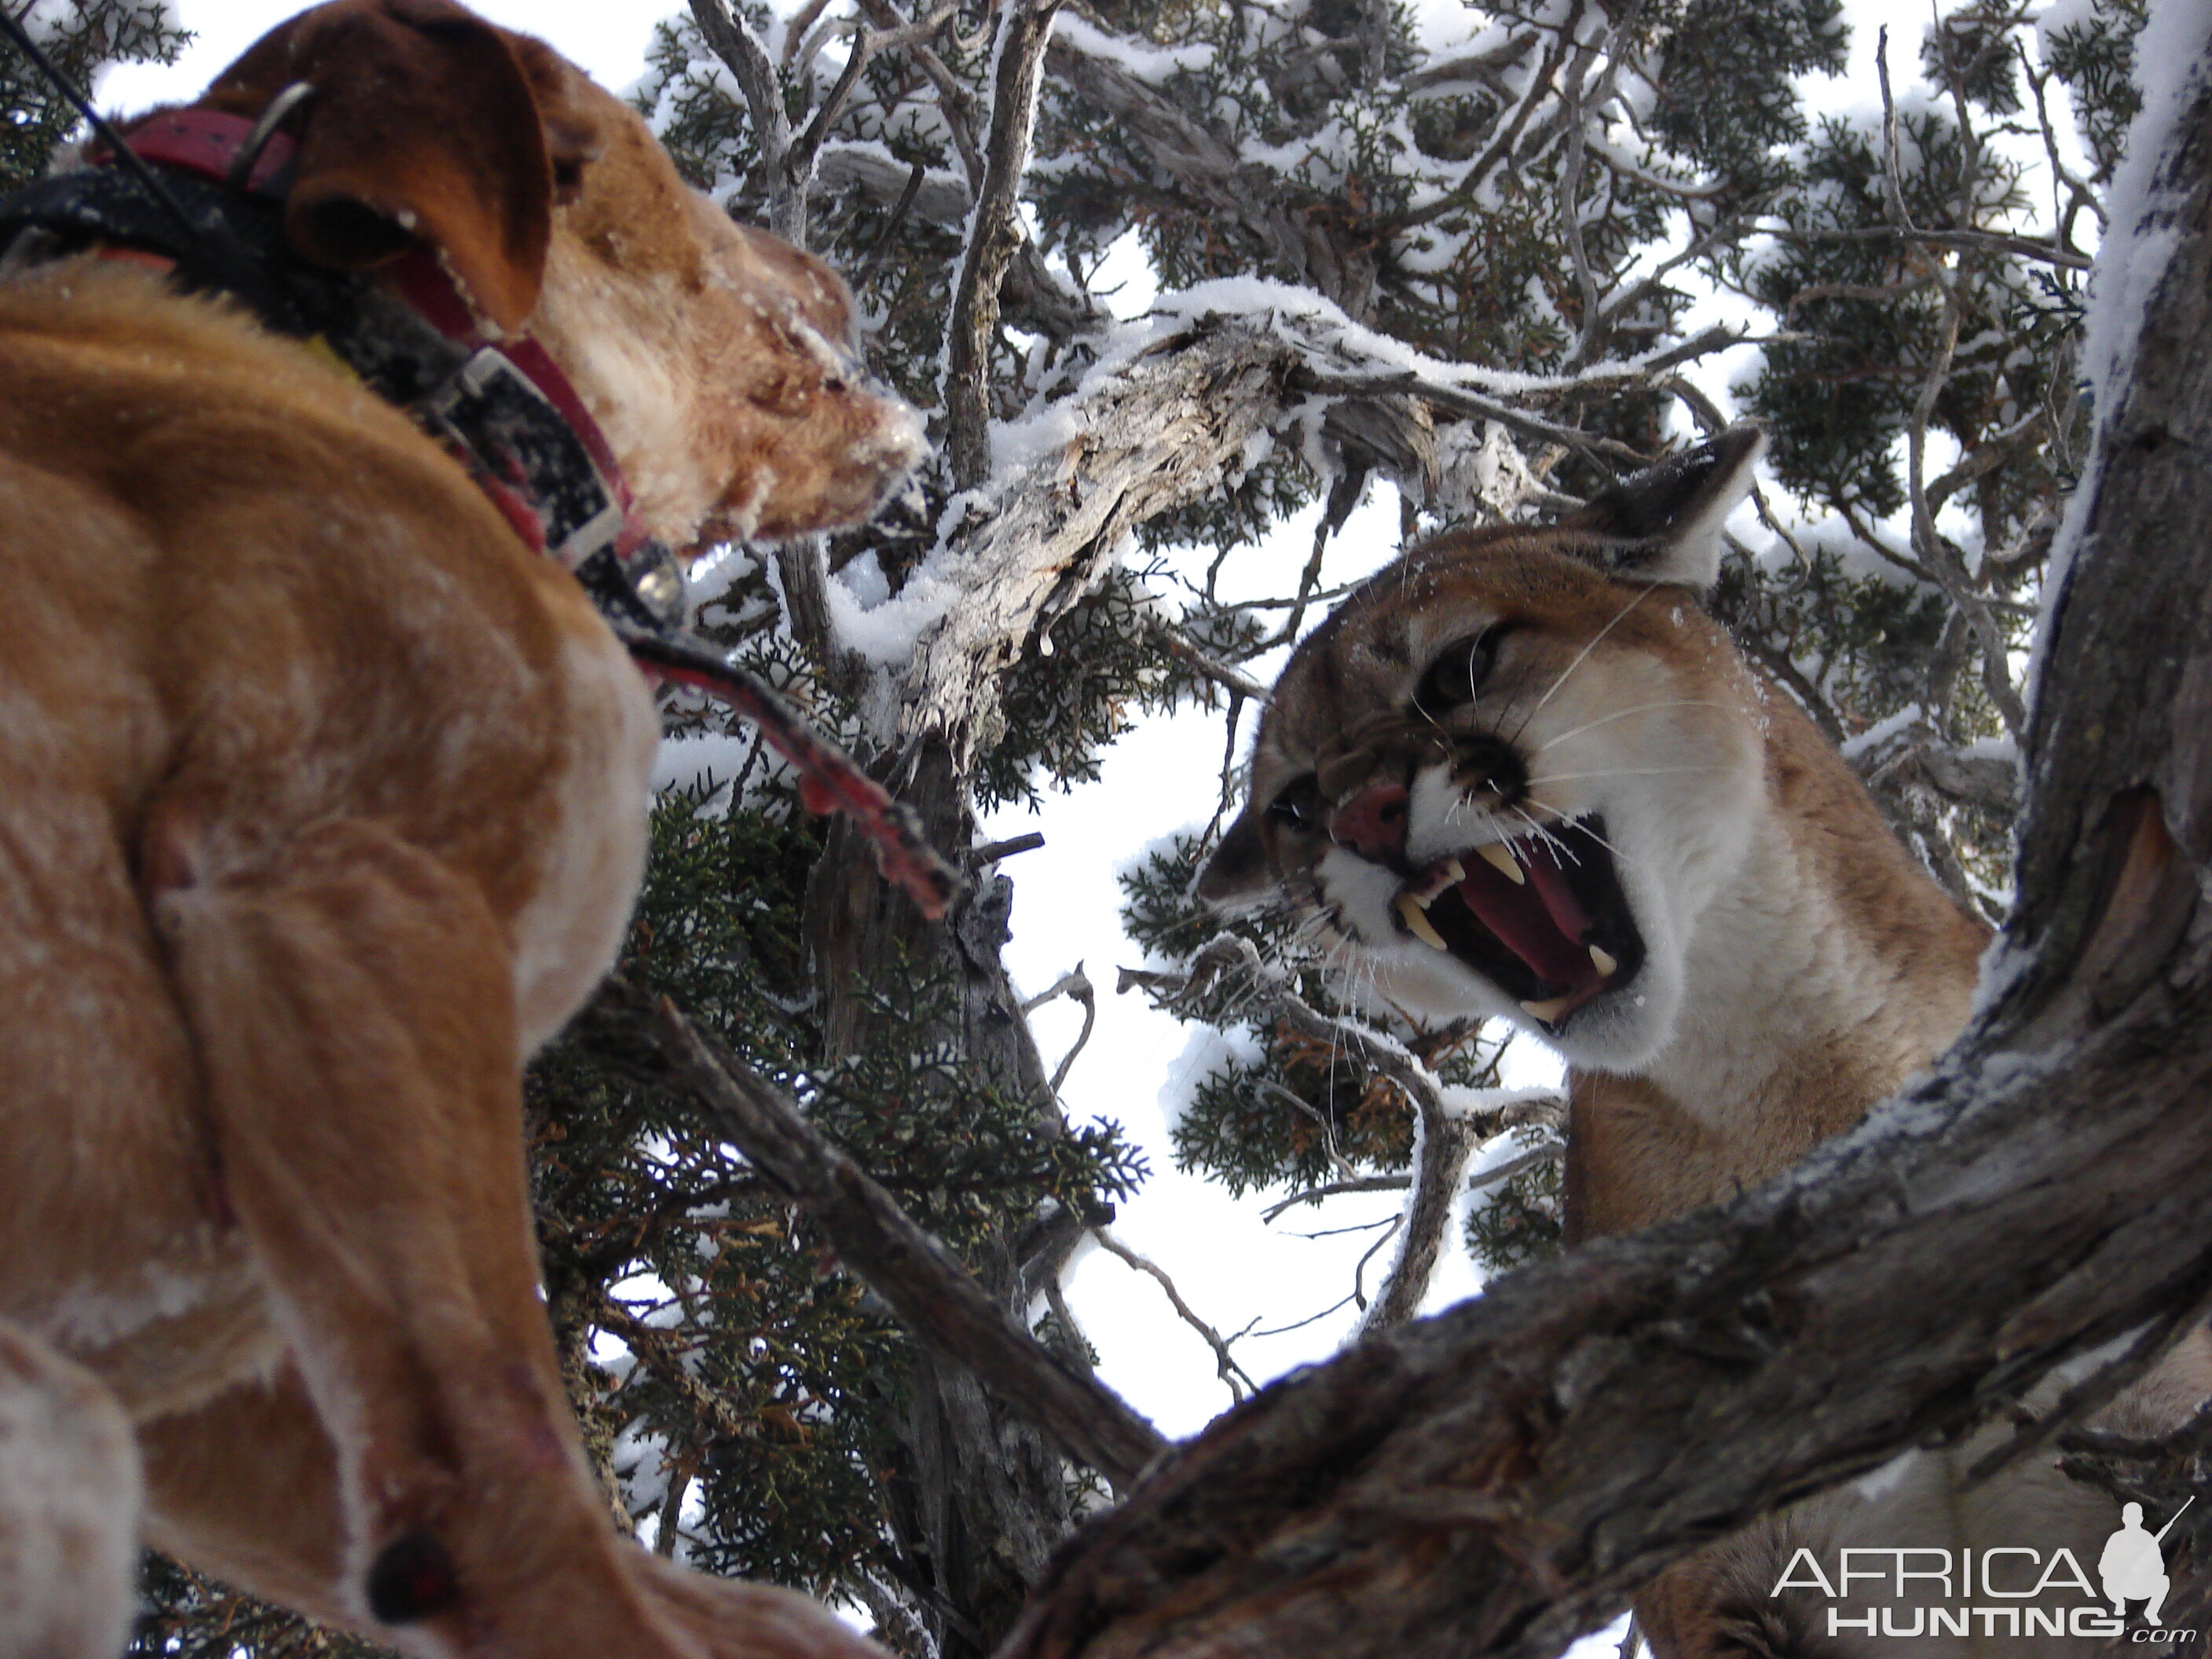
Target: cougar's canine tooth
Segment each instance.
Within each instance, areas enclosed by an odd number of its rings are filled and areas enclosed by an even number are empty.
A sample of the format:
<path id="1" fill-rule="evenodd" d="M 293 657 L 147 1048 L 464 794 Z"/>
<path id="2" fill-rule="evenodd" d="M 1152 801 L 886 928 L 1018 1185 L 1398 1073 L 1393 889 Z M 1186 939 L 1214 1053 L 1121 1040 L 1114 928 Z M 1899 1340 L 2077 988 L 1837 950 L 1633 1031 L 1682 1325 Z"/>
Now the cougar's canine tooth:
<path id="1" fill-rule="evenodd" d="M 1396 907 L 1409 932 L 1438 952 L 1448 952 L 1449 947 L 1428 918 L 1420 902 L 1410 895 L 1401 896 Z"/>
<path id="2" fill-rule="evenodd" d="M 1506 842 L 1497 842 L 1471 849 L 1477 854 L 1517 885 L 1526 884 L 1526 875 Z"/>

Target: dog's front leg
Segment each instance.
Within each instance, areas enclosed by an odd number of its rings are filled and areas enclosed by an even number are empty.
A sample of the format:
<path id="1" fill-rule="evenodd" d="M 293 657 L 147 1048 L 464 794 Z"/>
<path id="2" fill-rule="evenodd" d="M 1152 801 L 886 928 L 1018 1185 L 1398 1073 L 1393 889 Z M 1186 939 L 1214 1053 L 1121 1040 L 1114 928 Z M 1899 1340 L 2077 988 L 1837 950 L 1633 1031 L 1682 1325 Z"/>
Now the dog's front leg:
<path id="1" fill-rule="evenodd" d="M 591 1492 L 538 1297 L 523 1159 L 512 974 L 503 931 L 475 881 L 379 823 L 335 820 L 305 831 L 248 871 L 201 872 L 190 844 L 148 861 L 160 882 L 153 903 L 204 1073 L 210 1125 L 228 1201 L 247 1237 L 308 1395 L 333 1447 L 343 1522 L 343 1604 L 349 1615 L 424 1653 L 498 1654 L 507 1659 L 693 1658 L 700 1650 L 643 1589 Z"/>
<path id="2" fill-rule="evenodd" d="M 143 1425 L 139 1434 L 146 1461 L 149 1541 L 215 1575 L 331 1623 L 360 1624 L 346 1603 L 344 1531 L 335 1451 L 295 1370 L 286 1364 L 270 1379 L 241 1384 L 194 1408 Z M 624 1540 L 619 1556 L 665 1615 L 688 1633 L 710 1659 L 883 1659 L 881 1653 L 817 1604 L 788 1589 L 714 1578 L 676 1565 Z"/>
<path id="3" fill-rule="evenodd" d="M 0 1654 L 13 1659 L 109 1659 L 121 1649 L 130 1620 L 140 1490 L 138 1457 L 125 1410 L 101 1382 L 27 1330 L 0 1318 Z"/>

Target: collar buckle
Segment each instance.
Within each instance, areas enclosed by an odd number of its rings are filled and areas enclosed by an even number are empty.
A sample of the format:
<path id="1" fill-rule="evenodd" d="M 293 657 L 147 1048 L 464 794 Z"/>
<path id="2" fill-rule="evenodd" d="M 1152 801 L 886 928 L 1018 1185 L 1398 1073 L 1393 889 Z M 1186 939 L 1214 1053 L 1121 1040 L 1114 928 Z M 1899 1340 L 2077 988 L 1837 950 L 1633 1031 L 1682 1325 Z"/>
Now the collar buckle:
<path id="1" fill-rule="evenodd" d="M 476 350 L 418 406 L 421 417 L 491 479 L 520 493 L 540 515 L 545 550 L 571 569 L 620 538 L 627 517 L 619 494 L 555 404 L 498 345 L 484 345 Z"/>

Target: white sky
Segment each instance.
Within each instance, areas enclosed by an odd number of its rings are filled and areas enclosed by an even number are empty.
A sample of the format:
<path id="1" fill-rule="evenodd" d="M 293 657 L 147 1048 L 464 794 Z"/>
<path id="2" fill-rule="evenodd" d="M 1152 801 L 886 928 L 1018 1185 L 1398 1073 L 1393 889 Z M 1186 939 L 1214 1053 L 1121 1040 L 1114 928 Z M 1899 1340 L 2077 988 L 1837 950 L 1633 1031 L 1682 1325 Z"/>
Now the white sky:
<path id="1" fill-rule="evenodd" d="M 1000 812 L 986 827 L 994 838 L 1041 830 L 1047 846 L 1007 862 L 1017 891 L 1009 968 L 1027 994 L 1042 989 L 1081 960 L 1098 992 L 1098 1027 L 1065 1090 L 1073 1115 L 1115 1117 L 1150 1153 L 1153 1176 L 1115 1224 L 1117 1236 L 1169 1268 L 1192 1306 L 1224 1334 L 1301 1322 L 1342 1298 L 1372 1232 L 1311 1240 L 1298 1235 L 1377 1220 L 1395 1212 L 1395 1194 L 1342 1199 L 1261 1225 L 1262 1195 L 1232 1203 L 1222 1190 L 1173 1170 L 1161 1100 L 1184 1097 L 1212 1055 L 1208 1040 L 1112 991 L 1117 967 L 1140 960 L 1118 929 L 1116 872 L 1151 842 L 1210 817 L 1223 740 L 1218 717 L 1196 714 L 1146 720 L 1105 757 L 1103 779 L 1068 794 L 1048 794 L 1038 813 Z M 1072 1273 L 1070 1300 L 1102 1357 L 1104 1378 L 1171 1436 L 1191 1434 L 1230 1402 L 1206 1346 L 1176 1319 L 1152 1280 L 1094 1250 Z M 484 15 L 543 37 L 618 92 L 641 76 L 654 21 L 679 9 L 676 0 L 473 0 Z M 270 27 L 300 9 L 295 0 L 173 0 L 178 15 L 199 37 L 177 67 L 111 70 L 98 88 L 103 106 L 118 112 L 190 97 Z M 1928 9 L 1923 0 L 1851 0 L 1851 73 L 1814 90 L 1815 109 L 1832 112 L 1876 102 L 1872 65 L 1876 25 L 1891 24 L 1893 75 L 1909 82 Z M 1350 1308 L 1291 1333 L 1238 1344 L 1241 1362 L 1261 1381 L 1332 1352 L 1356 1318 Z M 1395 548 L 1395 501 L 1380 489 L 1337 540 L 1327 579 L 1340 582 L 1382 562 Z M 1282 568 L 1302 562 L 1312 533 L 1310 517 L 1231 562 L 1253 574 L 1249 590 L 1280 589 Z M 1034 1018 L 1048 1067 L 1055 1064 L 1079 1027 L 1079 1012 L 1063 1000 Z M 1443 1306 L 1478 1288 L 1471 1268 L 1457 1248 L 1449 1250 L 1429 1305 Z M 1747 347 L 1697 378 L 1723 401 L 1728 380 L 1750 366 Z M 1148 301 L 1149 276 L 1133 261 L 1116 308 L 1129 315 Z M 1618 1632 L 1577 1644 L 1594 1659 L 1612 1650 Z M 1387 1245 L 1368 1273 L 1369 1287 L 1389 1255 Z M 1254 672 L 1264 681 L 1279 665 L 1263 662 Z M 1514 1080 L 1544 1081 L 1541 1066 Z"/>

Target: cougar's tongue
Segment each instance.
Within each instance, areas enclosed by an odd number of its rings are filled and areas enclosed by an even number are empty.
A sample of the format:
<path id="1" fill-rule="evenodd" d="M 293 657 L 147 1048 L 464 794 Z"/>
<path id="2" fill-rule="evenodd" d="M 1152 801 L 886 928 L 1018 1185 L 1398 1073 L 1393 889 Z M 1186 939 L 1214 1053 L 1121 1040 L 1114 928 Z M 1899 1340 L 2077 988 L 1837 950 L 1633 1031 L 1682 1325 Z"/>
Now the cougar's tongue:
<path id="1" fill-rule="evenodd" d="M 1577 1006 L 1601 988 L 1606 980 L 1590 957 L 1587 942 L 1593 921 L 1572 890 L 1551 844 L 1532 839 L 1514 842 L 1512 849 L 1528 880 L 1520 885 L 1482 859 L 1465 860 L 1473 868 L 1456 890 L 1463 902 L 1510 949 L 1549 984 L 1557 987 L 1568 1006 Z"/>

